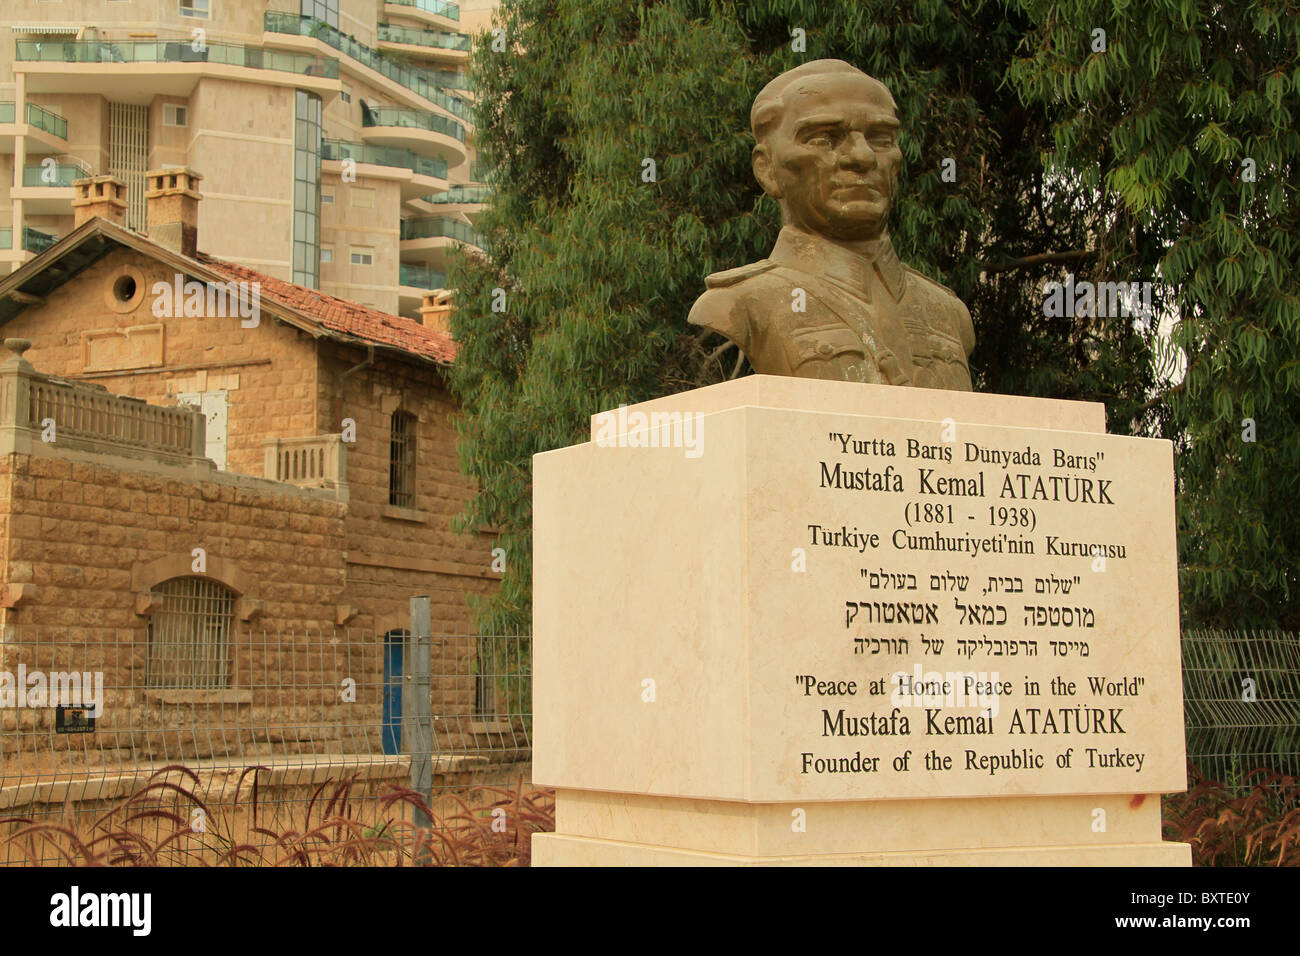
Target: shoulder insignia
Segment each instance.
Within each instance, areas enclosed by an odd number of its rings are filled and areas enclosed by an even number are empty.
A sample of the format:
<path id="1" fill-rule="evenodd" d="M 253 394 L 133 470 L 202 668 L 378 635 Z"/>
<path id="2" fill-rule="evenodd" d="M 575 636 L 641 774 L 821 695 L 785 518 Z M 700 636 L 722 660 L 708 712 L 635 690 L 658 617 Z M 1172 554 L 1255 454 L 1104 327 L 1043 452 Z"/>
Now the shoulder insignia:
<path id="1" fill-rule="evenodd" d="M 708 275 L 705 280 L 706 287 L 710 289 L 729 287 L 754 276 L 761 274 L 775 267 L 775 263 L 767 259 L 753 263 Z"/>
<path id="2" fill-rule="evenodd" d="M 904 266 L 906 272 L 910 275 L 915 277 L 925 283 L 938 288 L 942 290 L 952 297 L 960 300 L 956 293 L 950 288 L 923 274 L 909 266 Z"/>

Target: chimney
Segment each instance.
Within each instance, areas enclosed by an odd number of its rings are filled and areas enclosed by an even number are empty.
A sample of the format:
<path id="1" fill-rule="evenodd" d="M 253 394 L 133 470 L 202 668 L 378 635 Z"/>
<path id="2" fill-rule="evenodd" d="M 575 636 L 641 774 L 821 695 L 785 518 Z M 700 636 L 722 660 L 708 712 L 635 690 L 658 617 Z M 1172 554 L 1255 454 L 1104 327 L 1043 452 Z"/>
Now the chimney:
<path id="1" fill-rule="evenodd" d="M 439 289 L 423 293 L 422 298 L 422 304 L 419 310 L 422 324 L 450 335 L 450 315 L 453 309 L 452 299 L 454 294 L 454 290 Z"/>
<path id="2" fill-rule="evenodd" d="M 202 176 L 188 167 L 175 167 L 146 171 L 146 196 L 147 232 L 150 239 L 174 252 L 193 258 L 197 251 L 198 204 L 201 198 L 196 186 Z"/>
<path id="3" fill-rule="evenodd" d="M 92 218 L 101 217 L 122 227 L 127 206 L 125 185 L 113 175 L 100 175 L 73 181 L 75 196 L 72 202 L 74 213 L 74 228 L 79 227 Z"/>

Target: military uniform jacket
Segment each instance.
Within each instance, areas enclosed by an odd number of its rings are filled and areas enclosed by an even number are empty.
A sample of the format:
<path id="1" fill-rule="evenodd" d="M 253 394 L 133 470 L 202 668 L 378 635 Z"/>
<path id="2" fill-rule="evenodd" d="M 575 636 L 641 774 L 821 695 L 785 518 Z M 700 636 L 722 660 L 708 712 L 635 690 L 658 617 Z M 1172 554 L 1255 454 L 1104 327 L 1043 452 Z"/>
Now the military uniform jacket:
<path id="1" fill-rule="evenodd" d="M 877 240 L 864 256 L 825 239 L 787 226 L 783 228 L 769 259 L 706 277 L 707 291 L 695 302 L 688 321 L 720 332 L 743 349 L 757 373 L 959 390 L 972 389 L 967 358 L 975 344 L 970 312 L 952 291 L 900 263 L 887 235 Z"/>

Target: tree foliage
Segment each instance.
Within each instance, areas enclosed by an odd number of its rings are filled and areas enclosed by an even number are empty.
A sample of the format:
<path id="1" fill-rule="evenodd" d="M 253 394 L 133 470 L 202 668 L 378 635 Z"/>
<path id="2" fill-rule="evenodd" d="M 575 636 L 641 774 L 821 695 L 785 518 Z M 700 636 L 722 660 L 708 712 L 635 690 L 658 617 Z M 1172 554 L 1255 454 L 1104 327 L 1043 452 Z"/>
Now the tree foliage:
<path id="1" fill-rule="evenodd" d="M 1070 270 L 1082 278 L 1144 281 L 1218 267 L 1199 258 L 1205 251 L 1251 245 L 1256 222 L 1219 225 L 1178 252 L 1187 215 L 1177 201 L 1206 202 L 1208 186 L 1228 197 L 1233 179 L 1224 159 L 1218 185 L 1200 153 L 1212 147 L 1222 159 L 1236 131 L 1223 126 L 1148 160 L 1152 138 L 1180 143 L 1190 96 L 1207 118 L 1245 109 L 1261 129 L 1277 120 L 1263 108 L 1223 102 L 1210 78 L 1165 80 L 1160 65 L 1135 73 L 1128 59 L 1098 62 L 1088 47 L 1093 10 L 1114 10 L 1115 4 L 900 0 L 502 0 L 495 24 L 508 40 L 504 52 L 478 42 L 471 65 L 478 92 L 477 141 L 480 157 L 493 171 L 494 203 L 479 222 L 490 256 L 456 256 L 450 278 L 458 293 L 452 323 L 460 347 L 452 384 L 463 403 L 461 461 L 480 486 L 464 524 L 498 526 L 508 557 L 503 589 L 478 610 L 481 628 L 499 631 L 528 628 L 530 599 L 531 455 L 584 440 L 591 413 L 715 382 L 745 370 L 719 337 L 687 325 L 685 318 L 708 273 L 765 257 L 779 229 L 779 211 L 752 179 L 748 114 L 754 94 L 773 76 L 811 58 L 843 58 L 887 83 L 898 103 L 905 168 L 890 227 L 902 259 L 954 289 L 972 310 L 978 343 L 971 365 L 978 390 L 1106 402 L 1112 432 L 1170 426 L 1170 407 L 1152 397 L 1151 339 L 1124 321 L 1044 317 L 1041 284 Z M 1263 170 L 1281 179 L 1287 161 L 1280 142 L 1259 150 L 1262 190 L 1274 189 L 1285 210 L 1286 187 L 1266 185 Z M 1250 334 L 1258 381 L 1278 375 L 1277 349 Z M 1192 50 L 1168 13 L 1148 41 L 1161 49 Z M 1294 272 L 1256 289 L 1276 317 L 1260 329 L 1283 330 L 1285 304 L 1268 296 Z M 1200 462 L 1198 412 L 1183 411 L 1179 422 Z M 1294 262 L 1293 246 L 1264 243 L 1275 267 Z M 1290 101 L 1296 78 L 1287 73 L 1268 95 Z M 1233 32 L 1236 43 L 1255 43 L 1249 26 Z M 955 161 L 956 181 L 942 177 L 943 160 Z M 1224 300 L 1195 299 L 1200 308 L 1222 310 Z M 1240 293 L 1258 273 L 1243 272 L 1235 287 Z M 1134 121 L 1132 104 L 1146 103 L 1146 119 Z M 1262 532 L 1253 540 L 1275 546 L 1277 536 Z M 1183 397 L 1200 395 L 1190 374 Z M 1220 563 L 1238 560 L 1235 552 L 1215 552 Z M 1252 217 L 1274 208 L 1261 198 Z"/>
<path id="2" fill-rule="evenodd" d="M 1181 591 L 1185 617 L 1200 624 L 1300 628 L 1300 518 L 1295 507 L 1300 496 L 1300 209 L 1295 202 L 1300 156 L 1300 6 L 1293 2 L 1250 2 L 1229 6 L 1208 0 L 1160 0 L 1148 3 L 1036 0 L 1028 5 L 1036 26 L 1027 55 L 1011 73 L 1030 101 L 1062 103 L 1071 116 L 1055 128 L 1052 161 L 1117 199 L 1125 227 L 1112 235 L 1122 243 L 1130 233 L 1142 257 L 1153 257 L 1181 318 L 1172 339 L 1188 356 L 1185 379 L 1165 395 L 1167 434 L 1176 440 Z M 1105 53 L 1092 52 L 1089 37 L 1095 28 L 1106 31 Z M 1122 251 L 1111 247 L 1106 257 L 1121 262 Z"/>

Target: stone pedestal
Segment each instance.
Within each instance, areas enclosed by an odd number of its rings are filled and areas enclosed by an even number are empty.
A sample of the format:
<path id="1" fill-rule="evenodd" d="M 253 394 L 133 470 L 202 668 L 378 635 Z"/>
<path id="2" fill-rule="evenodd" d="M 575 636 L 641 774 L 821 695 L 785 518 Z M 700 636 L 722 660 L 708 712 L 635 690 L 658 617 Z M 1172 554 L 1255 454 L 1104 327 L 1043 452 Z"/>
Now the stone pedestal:
<path id="1" fill-rule="evenodd" d="M 534 865 L 756 864 L 941 865 L 1189 865 L 1189 847 L 1160 842 L 1160 793 L 1185 789 L 1171 450 L 1168 442 L 1105 435 L 1101 405 L 761 376 L 752 377 L 594 416 L 591 442 L 536 456 L 534 466 L 534 782 L 557 788 L 557 833 L 534 836 Z"/>

